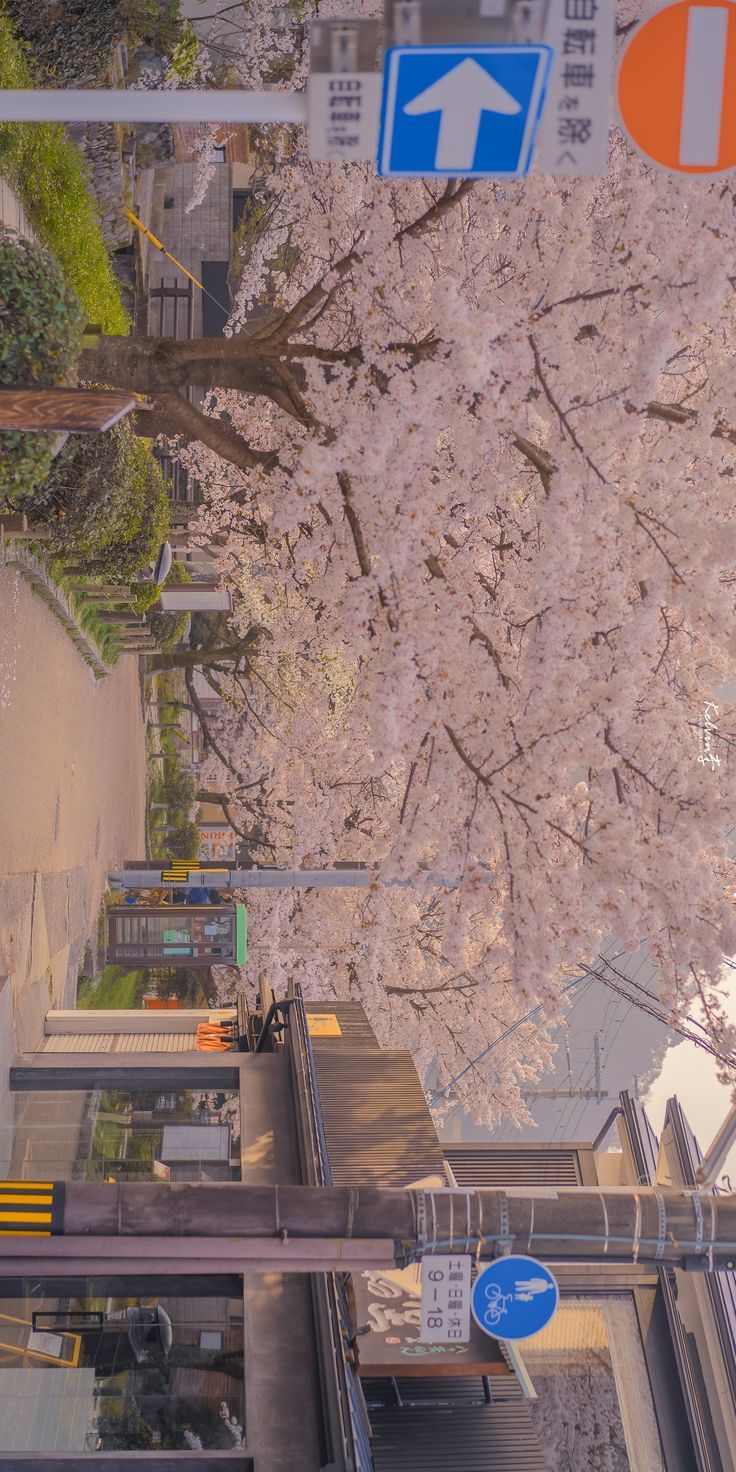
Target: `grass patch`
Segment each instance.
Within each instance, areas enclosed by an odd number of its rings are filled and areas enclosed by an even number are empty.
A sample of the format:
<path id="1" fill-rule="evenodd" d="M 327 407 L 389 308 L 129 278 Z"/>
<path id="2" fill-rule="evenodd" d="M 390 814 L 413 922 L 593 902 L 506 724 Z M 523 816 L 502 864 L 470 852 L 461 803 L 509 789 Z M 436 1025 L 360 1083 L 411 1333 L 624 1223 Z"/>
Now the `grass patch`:
<path id="1" fill-rule="evenodd" d="M 95 1009 L 102 1010 L 135 1009 L 141 1007 L 143 997 L 149 988 L 145 970 L 135 970 L 127 972 L 120 966 L 111 965 L 104 968 L 96 985 L 91 979 L 81 975 L 78 980 L 76 1005 L 78 1009 L 88 1010 Z"/>
<path id="2" fill-rule="evenodd" d="M 20 200 L 42 244 L 52 251 L 78 295 L 89 322 L 99 324 L 106 334 L 127 334 L 131 323 L 124 308 L 97 217 L 82 153 L 67 137 L 61 123 L 4 123 L 0 123 L 0 171 Z M 0 1 L 0 89 L 33 87 L 34 80 L 6 10 Z"/>
<path id="3" fill-rule="evenodd" d="M 69 575 L 62 560 L 49 555 L 46 543 L 38 543 L 34 549 L 37 556 L 47 568 L 56 585 L 67 599 L 79 626 L 94 644 L 104 664 L 111 668 L 116 665 L 120 651 L 114 635 L 112 626 L 99 617 L 99 611 L 96 604 L 88 602 L 72 590 L 72 584 L 81 580 Z"/>

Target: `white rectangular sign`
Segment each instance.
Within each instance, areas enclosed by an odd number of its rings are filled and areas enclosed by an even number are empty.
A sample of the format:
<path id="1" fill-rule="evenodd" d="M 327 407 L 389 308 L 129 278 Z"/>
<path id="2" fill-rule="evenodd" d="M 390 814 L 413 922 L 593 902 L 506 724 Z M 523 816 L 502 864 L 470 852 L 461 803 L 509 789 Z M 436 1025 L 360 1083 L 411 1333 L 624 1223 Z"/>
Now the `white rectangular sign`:
<path id="1" fill-rule="evenodd" d="M 420 1342 L 427 1343 L 469 1342 L 470 1336 L 471 1256 L 461 1254 L 448 1255 L 426 1255 L 421 1264 L 421 1315 Z"/>
<path id="2" fill-rule="evenodd" d="M 553 175 L 582 177 L 603 175 L 607 172 L 609 131 L 612 121 L 612 104 L 615 28 L 615 0 L 549 0 L 544 40 L 554 51 L 551 76 L 538 132 L 538 140 L 534 167 L 537 171 Z"/>
<path id="3" fill-rule="evenodd" d="M 377 152 L 382 84 L 382 75 L 378 72 L 311 72 L 308 85 L 309 155 L 316 161 L 357 161 L 374 160 Z"/>

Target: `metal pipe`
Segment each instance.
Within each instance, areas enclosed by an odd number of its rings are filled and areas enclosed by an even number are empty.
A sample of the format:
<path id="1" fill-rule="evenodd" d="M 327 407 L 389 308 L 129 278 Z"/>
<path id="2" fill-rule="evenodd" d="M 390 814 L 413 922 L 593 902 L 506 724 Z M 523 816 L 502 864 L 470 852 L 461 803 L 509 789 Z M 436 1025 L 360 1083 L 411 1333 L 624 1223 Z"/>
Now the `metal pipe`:
<path id="1" fill-rule="evenodd" d="M 14 89 L 0 90 L 0 121 L 116 122 L 173 123 L 222 122 L 262 124 L 277 123 L 305 123 L 307 119 L 307 94 L 285 91 L 251 92 L 238 89 L 206 90 L 183 89 L 159 91 L 128 89 Z"/>

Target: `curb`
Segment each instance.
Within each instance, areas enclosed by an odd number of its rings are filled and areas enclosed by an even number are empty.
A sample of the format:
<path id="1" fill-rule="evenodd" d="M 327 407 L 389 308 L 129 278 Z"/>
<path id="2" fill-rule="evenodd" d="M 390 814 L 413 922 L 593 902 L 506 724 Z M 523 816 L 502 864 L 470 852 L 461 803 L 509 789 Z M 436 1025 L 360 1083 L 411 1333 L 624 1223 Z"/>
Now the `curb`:
<path id="1" fill-rule="evenodd" d="M 110 669 L 103 661 L 96 647 L 80 626 L 69 601 L 38 559 L 30 552 L 14 543 L 0 541 L 0 564 L 17 570 L 37 593 L 62 624 L 85 661 L 98 679 L 110 674 Z"/>

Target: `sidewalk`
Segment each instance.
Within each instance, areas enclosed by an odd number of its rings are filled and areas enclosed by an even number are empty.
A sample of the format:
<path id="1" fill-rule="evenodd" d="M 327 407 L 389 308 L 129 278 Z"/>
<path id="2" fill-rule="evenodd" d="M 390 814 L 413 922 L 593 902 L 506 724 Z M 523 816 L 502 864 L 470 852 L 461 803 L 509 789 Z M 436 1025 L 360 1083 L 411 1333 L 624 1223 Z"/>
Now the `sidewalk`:
<path id="1" fill-rule="evenodd" d="M 90 879 L 85 869 L 78 867 L 60 872 L 11 874 L 0 877 L 0 977 L 12 978 L 12 1010 L 16 1050 L 20 1052 L 34 1050 L 43 1035 L 45 1013 L 51 1008 L 74 1008 L 77 970 L 85 943 L 95 918 L 91 913 Z"/>
<path id="2" fill-rule="evenodd" d="M 133 666 L 114 672 L 106 689 L 98 687 L 60 626 L 12 568 L 0 568 L 0 765 L 3 844 L 0 856 L 0 1034 L 5 1053 L 29 1051 L 39 1045 L 48 1008 L 74 1007 L 77 973 L 86 942 L 93 933 L 109 860 L 128 848 L 142 832 L 145 795 L 145 754 L 137 671 Z M 0 175 L 0 225 L 32 239 L 34 235 L 20 202 Z M 0 1135 L 6 1112 L 0 1087 Z"/>
<path id="3" fill-rule="evenodd" d="M 60 624 L 14 569 L 0 567 L 0 956 L 0 978 L 11 978 L 13 1027 L 4 1047 L 22 1052 L 36 1048 L 43 1034 L 44 1015 L 52 1007 L 73 1007 L 77 967 L 86 941 L 93 936 L 108 871 L 130 854 L 142 851 L 145 831 L 146 758 L 137 662 L 125 661 L 103 681 L 97 681 Z"/>
<path id="4" fill-rule="evenodd" d="M 20 203 L 4 179 L 0 176 L 0 225 L 15 231 L 20 235 L 32 239 L 36 238 L 27 217 Z"/>

